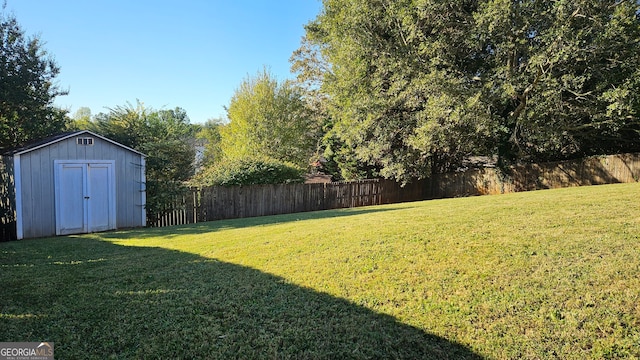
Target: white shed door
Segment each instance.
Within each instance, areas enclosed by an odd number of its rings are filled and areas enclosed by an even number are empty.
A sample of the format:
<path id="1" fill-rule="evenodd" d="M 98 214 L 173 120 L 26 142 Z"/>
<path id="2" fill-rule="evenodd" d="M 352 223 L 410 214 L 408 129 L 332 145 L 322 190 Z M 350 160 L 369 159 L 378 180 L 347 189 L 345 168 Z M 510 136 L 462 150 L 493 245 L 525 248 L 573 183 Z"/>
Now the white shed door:
<path id="1" fill-rule="evenodd" d="M 55 183 L 56 223 L 56 234 L 60 235 L 110 230 L 115 228 L 115 184 L 114 161 L 55 161 Z"/>

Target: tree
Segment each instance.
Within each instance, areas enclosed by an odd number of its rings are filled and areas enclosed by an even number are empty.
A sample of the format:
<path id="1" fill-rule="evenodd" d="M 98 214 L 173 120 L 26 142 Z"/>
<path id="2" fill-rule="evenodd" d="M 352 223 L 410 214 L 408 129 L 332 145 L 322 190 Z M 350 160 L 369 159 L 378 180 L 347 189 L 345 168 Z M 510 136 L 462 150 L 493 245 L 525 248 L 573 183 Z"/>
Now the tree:
<path id="1" fill-rule="evenodd" d="M 505 161 L 555 159 L 602 152 L 640 149 L 638 114 L 639 97 L 638 66 L 640 53 L 639 4 L 636 0 L 522 1 L 503 0 L 465 1 L 401 0 L 397 1 L 327 0 L 320 15 L 306 27 L 307 37 L 321 52 L 324 60 L 321 89 L 329 100 L 328 110 L 333 122 L 332 132 L 340 147 L 337 152 L 343 155 L 342 164 L 363 163 L 378 169 L 381 175 L 404 181 L 454 169 L 469 155 L 497 155 Z M 317 57 L 308 57 L 312 68 Z"/>
<path id="2" fill-rule="evenodd" d="M 101 113 L 96 115 L 93 122 L 89 124 L 89 129 L 120 143 L 146 154 L 146 167 L 147 211 L 149 223 L 154 223 L 156 218 L 166 211 L 171 210 L 175 197 L 182 195 L 185 188 L 185 183 L 194 173 L 193 167 L 195 156 L 193 142 L 195 135 L 195 128 L 190 123 L 185 110 L 178 108 L 171 110 L 160 110 L 146 109 L 142 103 L 137 102 L 136 106 L 129 104 L 110 109 L 109 113 Z"/>
<path id="3" fill-rule="evenodd" d="M 335 180 L 356 178 L 369 173 L 367 168 L 361 166 L 356 162 L 339 161 L 344 157 L 340 153 L 347 150 L 343 143 L 332 131 L 334 122 L 329 111 L 329 97 L 322 89 L 323 78 L 330 72 L 330 66 L 322 51 L 320 44 L 309 37 L 313 34 L 309 32 L 302 40 L 300 48 L 295 51 L 290 58 L 292 72 L 296 74 L 295 82 L 302 93 L 301 97 L 309 111 L 310 121 L 310 132 L 315 140 L 315 151 L 310 162 L 321 165 L 318 169 L 331 176 Z"/>
<path id="4" fill-rule="evenodd" d="M 280 83 L 264 68 L 254 77 L 249 77 L 244 80 L 234 94 L 227 109 L 227 115 L 230 120 L 229 124 L 220 129 L 220 148 L 224 158 L 234 159 L 264 155 L 280 161 L 293 163 L 303 168 L 307 167 L 314 150 L 315 140 L 311 129 L 309 113 L 302 98 L 301 91 L 289 81 Z"/>
<path id="5" fill-rule="evenodd" d="M 99 113 L 95 115 L 92 122 L 88 125 L 88 129 L 134 149 L 139 150 L 149 137 L 148 122 L 150 115 L 150 111 L 138 100 L 135 106 L 129 103 L 124 106 L 117 106 L 113 108 L 109 108 L 107 113 Z"/>
<path id="6" fill-rule="evenodd" d="M 543 1 L 510 2 L 506 1 L 489 2 L 480 7 L 475 15 L 476 27 L 475 33 L 480 45 L 476 56 L 484 59 L 474 70 L 482 80 L 486 97 L 502 127 L 498 140 L 500 145 L 499 154 L 506 158 L 525 159 L 554 159 L 589 154 L 640 150 L 639 103 L 640 97 L 638 83 L 640 52 L 640 5 L 636 0 L 612 1 L 579 0 L 548 3 Z"/>
<path id="7" fill-rule="evenodd" d="M 330 150 L 337 158 L 343 173 L 351 176 L 361 174 L 378 175 L 403 181 L 454 168 L 458 160 L 473 153 L 480 146 L 478 142 L 490 127 L 486 125 L 491 119 L 479 108 L 477 91 L 445 70 L 434 66 L 442 46 L 440 37 L 451 36 L 424 29 L 434 36 L 430 39 L 420 35 L 421 27 L 425 20 L 418 20 L 426 12 L 446 16 L 448 4 L 415 4 L 411 1 L 377 2 L 336 0 L 325 2 L 325 7 L 319 18 L 307 26 L 308 39 L 317 43 L 329 65 L 329 71 L 324 72 L 322 88 L 329 100 L 328 110 L 334 123 L 330 134 L 338 147 Z"/>
<path id="8" fill-rule="evenodd" d="M 204 151 L 202 163 L 205 166 L 213 165 L 214 163 L 222 158 L 222 151 L 220 147 L 221 139 L 220 129 L 225 126 L 224 120 L 213 118 L 204 123 L 196 136 L 200 139 L 204 140 Z"/>
<path id="9" fill-rule="evenodd" d="M 55 84 L 55 79 L 60 70 L 53 58 L 43 49 L 41 40 L 37 37 L 28 38 L 14 17 L 3 13 L 6 3 L 0 10 L 0 151 L 23 145 L 28 141 L 56 134 L 64 130 L 67 122 L 66 111 L 58 108 L 54 104 L 55 97 L 67 94 Z"/>
<path id="10" fill-rule="evenodd" d="M 83 129 L 87 129 L 91 126 L 92 116 L 91 109 L 87 107 L 80 107 L 74 114 L 71 118 L 71 121 L 67 124 L 67 128 L 71 130 Z"/>

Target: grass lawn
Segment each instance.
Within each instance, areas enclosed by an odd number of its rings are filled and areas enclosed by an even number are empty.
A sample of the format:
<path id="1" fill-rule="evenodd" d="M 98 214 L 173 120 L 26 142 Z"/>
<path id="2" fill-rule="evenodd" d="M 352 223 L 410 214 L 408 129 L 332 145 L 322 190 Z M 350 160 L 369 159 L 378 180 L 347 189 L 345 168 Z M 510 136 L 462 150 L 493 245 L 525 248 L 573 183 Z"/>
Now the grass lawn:
<path id="1" fill-rule="evenodd" d="M 484 358 L 573 359 L 640 358 L 640 183 L 636 183 L 442 200 L 206 223 L 185 226 L 0 243 L 0 341 L 54 341 L 57 358 L 222 358 L 394 358 L 475 359 Z"/>

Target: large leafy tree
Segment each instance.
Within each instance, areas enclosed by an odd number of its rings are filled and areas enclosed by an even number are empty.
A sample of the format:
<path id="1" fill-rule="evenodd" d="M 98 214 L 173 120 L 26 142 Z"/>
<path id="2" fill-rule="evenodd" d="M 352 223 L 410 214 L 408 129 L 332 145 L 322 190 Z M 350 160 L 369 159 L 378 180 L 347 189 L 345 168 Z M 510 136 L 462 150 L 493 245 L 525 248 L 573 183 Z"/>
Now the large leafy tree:
<path id="1" fill-rule="evenodd" d="M 368 174 L 378 174 L 402 181 L 449 169 L 462 158 L 476 151 L 480 146 L 479 139 L 488 135 L 492 127 L 486 124 L 491 120 L 479 105 L 478 89 L 438 64 L 446 40 L 450 42 L 450 51 L 457 51 L 455 45 L 467 31 L 464 21 L 454 21 L 447 17 L 464 16 L 462 6 L 448 2 L 416 4 L 412 1 L 336 1 L 324 1 L 324 9 L 318 19 L 307 26 L 307 38 L 316 43 L 329 65 L 323 76 L 322 90 L 327 93 L 329 112 L 334 123 L 328 138 L 332 140 L 327 152 L 338 155 L 336 159 L 347 177 L 362 174 L 363 164 L 369 168 Z M 440 32 L 436 27 L 452 29 L 456 33 L 448 34 Z M 423 19 L 428 13 L 438 15 Z"/>
<path id="2" fill-rule="evenodd" d="M 0 10 L 0 151 L 20 146 L 31 140 L 52 135 L 64 130 L 67 122 L 66 111 L 54 106 L 54 101 L 57 96 L 67 94 L 55 84 L 55 79 L 59 72 L 59 68 L 53 58 L 49 56 L 42 46 L 41 40 L 37 37 L 27 37 L 14 16 L 4 14 L 4 5 Z"/>
<path id="3" fill-rule="evenodd" d="M 639 92 L 640 34 L 637 0 L 522 1 L 504 0 L 465 1 L 413 0 L 325 0 L 321 15 L 307 26 L 307 39 L 322 52 L 322 90 L 326 95 L 339 152 L 344 154 L 343 166 L 356 162 L 374 166 L 382 176 L 404 180 L 456 168 L 465 157 L 476 154 L 499 155 L 503 160 L 560 158 L 592 153 L 639 149 Z M 317 57 L 311 52 L 299 51 L 300 60 L 317 69 Z"/>
<path id="4" fill-rule="evenodd" d="M 545 159 L 597 153 L 636 150 L 640 148 L 640 84 L 638 80 L 640 57 L 640 4 L 634 0 L 523 1 L 519 2 L 502 0 L 483 3 L 474 14 L 477 53 L 475 57 L 482 60 L 475 69 L 481 80 L 487 101 L 502 127 L 498 140 L 501 155 L 513 158 Z"/>
<path id="5" fill-rule="evenodd" d="M 307 166 L 314 151 L 315 141 L 311 125 L 311 119 L 308 108 L 302 98 L 302 92 L 290 81 L 279 82 L 264 68 L 255 76 L 246 78 L 236 90 L 227 109 L 227 116 L 230 122 L 220 129 L 220 147 L 223 157 L 229 159 L 237 159 L 245 157 L 266 156 L 279 160 L 293 163 L 303 168 Z"/>

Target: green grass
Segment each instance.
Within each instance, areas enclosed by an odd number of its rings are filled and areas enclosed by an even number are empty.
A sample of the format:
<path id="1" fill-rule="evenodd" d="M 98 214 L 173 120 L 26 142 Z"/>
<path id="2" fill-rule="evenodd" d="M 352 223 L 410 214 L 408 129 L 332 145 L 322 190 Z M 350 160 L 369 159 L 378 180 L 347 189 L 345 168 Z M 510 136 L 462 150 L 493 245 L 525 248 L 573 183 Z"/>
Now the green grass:
<path id="1" fill-rule="evenodd" d="M 453 358 L 599 359 L 604 358 L 640 358 L 640 183 L 551 190 L 495 196 L 453 199 L 207 223 L 160 229 L 145 229 L 79 236 L 0 243 L 0 341 L 53 341 L 58 358 Z"/>

